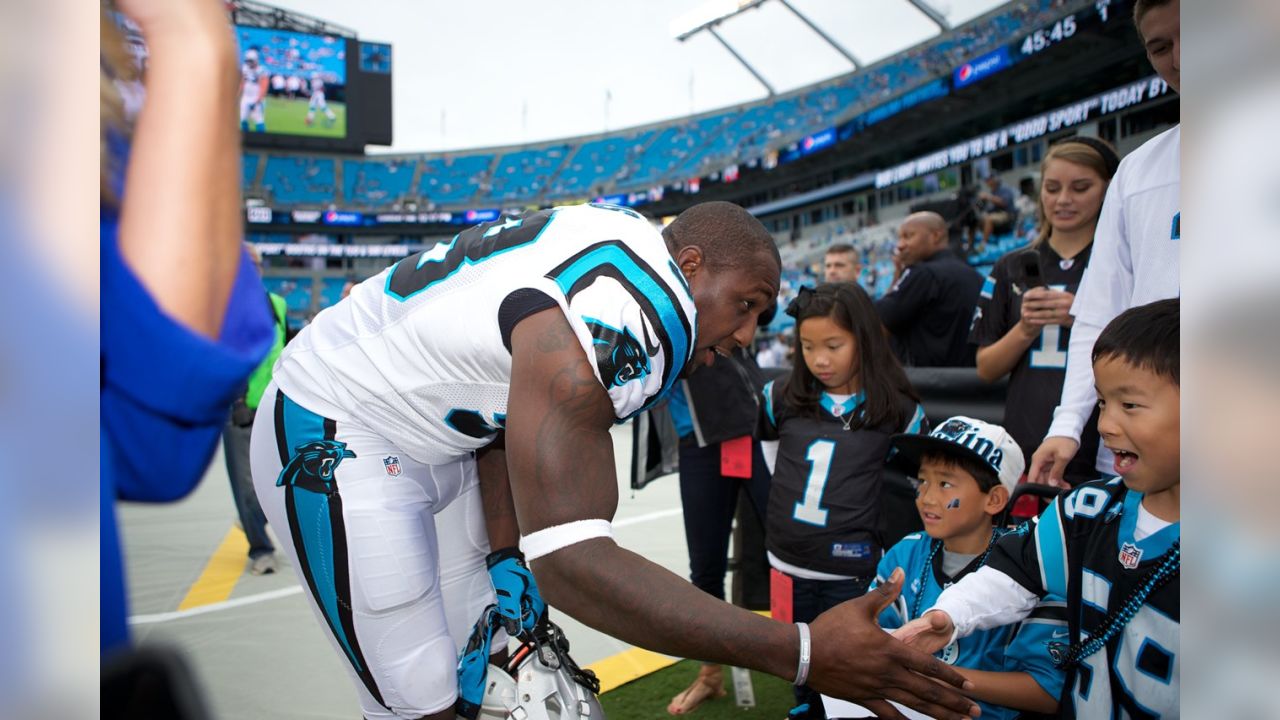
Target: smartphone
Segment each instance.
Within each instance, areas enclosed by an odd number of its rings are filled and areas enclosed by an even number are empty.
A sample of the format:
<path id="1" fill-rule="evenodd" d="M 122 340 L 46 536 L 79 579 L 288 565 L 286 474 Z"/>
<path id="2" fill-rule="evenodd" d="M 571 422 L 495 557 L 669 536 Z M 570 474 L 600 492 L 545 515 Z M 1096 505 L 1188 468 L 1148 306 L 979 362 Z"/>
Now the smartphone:
<path id="1" fill-rule="evenodd" d="M 1022 258 L 1022 269 L 1024 285 L 1028 289 L 1045 286 L 1040 273 L 1039 256 L 1037 252 L 1026 252 Z"/>

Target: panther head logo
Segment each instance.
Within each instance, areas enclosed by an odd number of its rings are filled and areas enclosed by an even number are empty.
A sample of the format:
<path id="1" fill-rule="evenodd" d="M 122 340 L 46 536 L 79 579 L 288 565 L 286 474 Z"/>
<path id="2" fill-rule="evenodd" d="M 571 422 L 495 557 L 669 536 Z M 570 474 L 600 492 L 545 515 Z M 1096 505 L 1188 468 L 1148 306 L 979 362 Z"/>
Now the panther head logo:
<path id="1" fill-rule="evenodd" d="M 593 319 L 585 318 L 593 337 L 593 348 L 595 352 L 600 375 L 607 388 L 623 385 L 627 382 L 640 379 L 648 375 L 651 370 L 649 357 L 637 339 L 629 329 L 617 330 Z"/>
<path id="2" fill-rule="evenodd" d="M 951 419 L 934 430 L 931 434 L 934 437 L 947 440 L 954 442 L 959 442 L 964 435 L 971 430 L 971 426 L 967 423 L 958 419 Z"/>
<path id="3" fill-rule="evenodd" d="M 356 457 L 355 453 L 346 449 L 346 443 L 330 440 L 309 441 L 296 447 L 294 455 L 282 470 L 276 484 L 277 486 L 290 485 L 318 493 L 328 493 L 332 491 L 334 472 L 343 459 Z"/>

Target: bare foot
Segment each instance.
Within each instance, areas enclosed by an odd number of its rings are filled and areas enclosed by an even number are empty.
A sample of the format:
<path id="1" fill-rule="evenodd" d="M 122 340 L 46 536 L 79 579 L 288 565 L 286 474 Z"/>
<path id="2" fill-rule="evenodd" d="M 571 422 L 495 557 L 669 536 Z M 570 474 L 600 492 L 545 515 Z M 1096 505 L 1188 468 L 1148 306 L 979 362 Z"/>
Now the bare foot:
<path id="1" fill-rule="evenodd" d="M 703 703 L 710 700 L 723 697 L 727 694 L 724 687 L 721 666 L 717 665 L 703 665 L 699 672 L 698 676 L 690 686 L 673 698 L 666 711 L 672 715 L 683 715 L 691 712 Z"/>

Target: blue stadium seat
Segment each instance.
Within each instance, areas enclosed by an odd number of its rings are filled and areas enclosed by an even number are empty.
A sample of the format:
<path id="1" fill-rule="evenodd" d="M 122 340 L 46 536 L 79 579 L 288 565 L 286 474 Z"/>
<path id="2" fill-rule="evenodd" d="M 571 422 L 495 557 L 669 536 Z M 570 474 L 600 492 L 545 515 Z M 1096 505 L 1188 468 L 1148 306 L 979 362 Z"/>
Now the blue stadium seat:
<path id="1" fill-rule="evenodd" d="M 416 164 L 415 159 L 397 159 L 379 160 L 343 160 L 344 197 L 347 203 L 364 206 L 386 206 L 398 201 L 410 192 Z"/>
<path id="2" fill-rule="evenodd" d="M 262 184 L 263 189 L 269 191 L 278 202 L 289 204 L 308 204 L 319 205 L 333 203 L 335 199 L 335 161 L 329 158 L 268 156 Z"/>
<path id="3" fill-rule="evenodd" d="M 494 160 L 494 154 L 477 154 L 473 155 L 436 157 L 423 159 L 423 171 L 418 190 L 419 194 L 428 201 L 438 204 L 458 204 L 467 202 L 476 194 L 482 183 L 486 182 L 489 170 Z"/>
<path id="4" fill-rule="evenodd" d="M 346 279 L 341 277 L 335 278 L 330 277 L 322 279 L 317 289 L 319 294 L 319 302 L 320 310 L 332 306 L 341 300 L 341 292 L 346 283 Z"/>
<path id="5" fill-rule="evenodd" d="M 282 296 L 285 300 L 290 315 L 298 314 L 304 316 L 310 311 L 312 295 L 313 282 L 310 277 L 276 277 L 264 277 L 264 284 L 268 290 Z"/>

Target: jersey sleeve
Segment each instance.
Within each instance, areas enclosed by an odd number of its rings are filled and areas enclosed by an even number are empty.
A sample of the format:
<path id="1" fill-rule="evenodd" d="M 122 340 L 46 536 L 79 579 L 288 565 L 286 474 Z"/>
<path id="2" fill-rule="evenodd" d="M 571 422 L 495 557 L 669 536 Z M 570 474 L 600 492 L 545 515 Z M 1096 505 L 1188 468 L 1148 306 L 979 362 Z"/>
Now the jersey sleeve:
<path id="1" fill-rule="evenodd" d="M 758 426 L 758 435 L 760 440 L 777 440 L 779 436 L 779 411 L 781 407 L 780 392 L 777 381 L 771 380 L 765 384 L 761 390 L 760 414 Z"/>
<path id="2" fill-rule="evenodd" d="M 1001 339 L 1009 330 L 1007 320 L 1012 299 L 1012 278 L 1008 269 L 1011 262 L 1011 254 L 1007 254 L 997 262 L 992 271 L 984 280 L 971 324 L 969 342 L 981 348 L 990 345 Z"/>
<path id="3" fill-rule="evenodd" d="M 1055 499 L 1042 515 L 1000 539 L 992 550 L 987 565 L 1005 574 L 1028 591 L 1042 598 L 1048 593 L 1065 597 L 1067 593 L 1068 573 L 1066 548 L 1067 522 L 1064 511 L 1064 498 L 1060 497 Z M 1070 502 L 1072 496 L 1067 496 L 1065 502 Z"/>
<path id="4" fill-rule="evenodd" d="M 1050 643 L 1070 644 L 1065 600 L 1050 595 L 1035 607 L 1030 614 L 1018 627 L 1005 649 L 1005 671 L 1028 673 L 1049 696 L 1059 699 L 1064 681 L 1064 672 L 1055 665 L 1049 651 Z"/>

